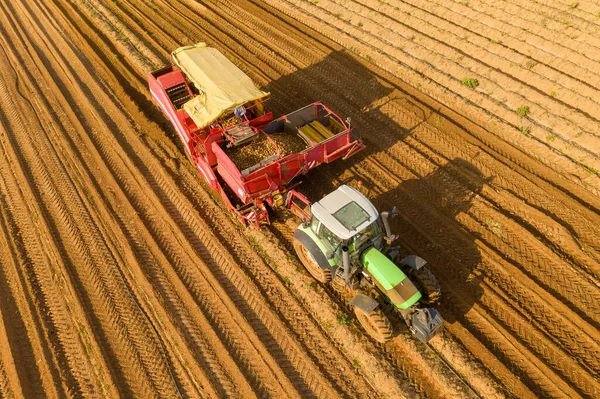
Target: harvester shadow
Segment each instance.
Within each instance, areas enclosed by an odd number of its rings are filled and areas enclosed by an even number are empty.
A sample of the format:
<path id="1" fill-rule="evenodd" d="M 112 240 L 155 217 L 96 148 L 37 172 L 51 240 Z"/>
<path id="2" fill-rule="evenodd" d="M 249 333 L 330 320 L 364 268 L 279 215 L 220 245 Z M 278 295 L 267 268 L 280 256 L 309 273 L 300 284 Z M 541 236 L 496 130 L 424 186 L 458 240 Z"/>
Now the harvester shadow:
<path id="1" fill-rule="evenodd" d="M 379 209 L 390 209 L 394 206 L 398 206 L 399 216 L 392 221 L 392 228 L 399 236 L 400 256 L 415 254 L 428 261 L 427 267 L 434 273 L 440 284 L 442 291 L 442 299 L 439 308 L 446 322 L 451 323 L 463 319 L 464 315 L 476 304 L 484 292 L 480 286 L 481 279 L 482 257 L 476 242 L 479 234 L 469 231 L 469 223 L 473 223 L 468 214 L 484 186 L 490 182 L 485 179 L 479 170 L 466 160 L 456 157 L 429 174 L 418 178 L 404 181 L 395 188 L 372 199 Z"/>
<path id="2" fill-rule="evenodd" d="M 361 167 L 353 167 L 389 148 L 402 141 L 430 117 L 434 110 L 423 106 L 419 100 L 412 97 L 399 87 L 393 80 L 373 71 L 371 64 L 344 49 L 332 52 L 320 61 L 275 80 L 261 88 L 272 93 L 270 107 L 276 117 L 319 100 L 344 119 L 351 117 L 351 126 L 360 133 L 366 146 L 364 150 L 345 161 L 338 160 L 328 165 L 317 168 L 302 178 L 311 184 L 303 183 L 300 189 L 312 200 L 317 200 L 338 187 L 340 181 L 352 180 L 352 175 L 360 180 Z"/>

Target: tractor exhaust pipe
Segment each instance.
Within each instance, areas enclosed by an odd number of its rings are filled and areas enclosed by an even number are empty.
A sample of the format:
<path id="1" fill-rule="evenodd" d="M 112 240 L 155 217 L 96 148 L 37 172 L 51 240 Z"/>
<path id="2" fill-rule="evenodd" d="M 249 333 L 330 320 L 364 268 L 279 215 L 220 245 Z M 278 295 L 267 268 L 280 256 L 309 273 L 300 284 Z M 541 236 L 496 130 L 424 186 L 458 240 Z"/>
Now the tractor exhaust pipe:
<path id="1" fill-rule="evenodd" d="M 382 220 L 385 228 L 386 235 L 385 239 L 388 245 L 389 245 L 397 238 L 396 236 L 392 234 L 391 227 L 389 221 L 391 215 L 392 219 L 398 215 L 398 211 L 396 207 L 394 207 L 391 212 L 385 211 L 381 213 Z"/>
<path id="2" fill-rule="evenodd" d="M 344 245 L 342 248 L 342 253 L 343 269 L 343 278 L 347 285 L 349 285 L 349 284 L 350 262 L 349 257 L 348 247 Z"/>

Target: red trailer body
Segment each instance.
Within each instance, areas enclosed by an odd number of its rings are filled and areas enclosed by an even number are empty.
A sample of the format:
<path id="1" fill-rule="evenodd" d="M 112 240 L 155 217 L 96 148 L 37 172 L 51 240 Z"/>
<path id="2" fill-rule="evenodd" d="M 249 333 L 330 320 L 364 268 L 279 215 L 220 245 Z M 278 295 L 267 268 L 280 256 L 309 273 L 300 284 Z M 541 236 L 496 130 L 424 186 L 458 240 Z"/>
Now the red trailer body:
<path id="1" fill-rule="evenodd" d="M 298 206 L 295 200 L 308 204 L 307 200 L 293 189 L 295 177 L 306 173 L 318 165 L 354 155 L 364 148 L 359 135 L 346 123 L 322 103 L 317 102 L 274 120 L 271 112 L 266 111 L 266 103 L 270 97 L 267 92 L 263 98 L 254 99 L 223 114 L 205 126 L 198 126 L 183 106 L 194 97 L 202 94 L 177 66 L 172 66 L 149 73 L 148 80 L 153 99 L 174 126 L 191 160 L 209 186 L 220 194 L 229 209 L 237 215 L 243 223 L 255 226 L 270 223 L 266 203 L 273 209 L 283 207 L 301 213 L 302 206 Z M 231 151 L 239 151 L 243 146 L 256 145 L 259 141 L 273 149 L 273 154 L 242 170 L 230 157 Z M 288 154 L 277 144 L 289 139 L 301 145 L 302 149 Z"/>

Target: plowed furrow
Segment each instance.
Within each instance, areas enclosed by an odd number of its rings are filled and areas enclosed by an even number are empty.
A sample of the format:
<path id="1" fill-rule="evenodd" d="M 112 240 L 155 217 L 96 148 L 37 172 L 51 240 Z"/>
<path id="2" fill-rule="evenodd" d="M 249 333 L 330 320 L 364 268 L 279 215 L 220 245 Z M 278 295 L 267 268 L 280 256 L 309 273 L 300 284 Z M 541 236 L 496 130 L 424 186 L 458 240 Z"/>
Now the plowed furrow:
<path id="1" fill-rule="evenodd" d="M 137 317 L 136 328 L 145 329 L 144 320 L 139 319 L 139 314 L 132 316 L 129 312 L 132 307 L 137 310 L 136 306 L 130 303 L 125 306 L 129 297 L 122 298 L 123 288 L 117 288 L 119 279 L 114 273 L 115 261 L 111 254 L 104 249 L 106 245 L 95 224 L 89 217 L 89 212 L 85 205 L 79 201 L 80 196 L 76 189 L 71 182 L 61 179 L 51 178 L 45 168 L 54 161 L 56 170 L 64 170 L 51 144 L 41 139 L 36 149 L 30 148 L 28 157 L 30 164 L 38 164 L 43 186 L 48 193 L 51 201 L 49 205 L 54 219 L 58 222 L 57 229 L 62 236 L 69 239 L 64 239 L 66 250 L 73 257 L 75 266 L 80 266 L 84 269 L 74 270 L 73 279 L 85 287 L 85 293 L 80 291 L 83 298 L 91 300 L 100 305 L 100 313 L 107 312 L 99 318 L 104 318 L 104 323 L 109 323 L 114 320 L 126 320 Z M 117 323 L 112 326 L 120 329 L 127 342 L 132 339 L 134 349 L 125 349 L 123 355 L 137 358 L 140 363 L 153 366 L 146 366 L 149 379 L 154 380 L 157 376 L 159 360 L 163 357 L 159 353 L 148 351 L 155 358 L 151 361 L 144 359 L 144 355 L 135 355 L 135 352 L 140 350 L 140 340 L 144 340 L 143 335 L 149 336 L 148 330 L 142 333 L 136 332 L 129 326 Z M 40 153 L 45 153 L 46 166 L 39 165 L 39 159 L 44 159 Z M 159 385 L 168 386 L 170 379 L 167 372 L 167 381 L 159 382 Z M 110 269 L 99 270 L 96 265 L 106 265 Z M 70 218 L 71 215 L 79 215 L 80 219 L 76 221 Z M 120 317 L 110 317 L 112 312 L 120 313 Z M 155 386 L 151 389 L 163 389 Z M 114 299 L 120 297 L 121 302 Z M 67 196 L 71 201 L 66 201 Z M 113 329 L 109 329 L 109 335 Z"/>
<path id="2" fill-rule="evenodd" d="M 513 55 L 505 54 L 498 55 L 487 51 L 487 47 L 477 50 L 477 44 L 472 44 L 465 49 L 459 47 L 455 43 L 460 43 L 464 33 L 459 36 L 445 29 L 443 24 L 438 21 L 431 23 L 423 18 L 417 10 L 410 6 L 403 6 L 399 9 L 387 9 L 380 7 L 377 14 L 365 1 L 360 1 L 342 7 L 356 15 L 361 15 L 361 21 L 364 21 L 362 29 L 382 41 L 395 42 L 392 37 L 403 39 L 405 35 L 418 35 L 412 41 L 421 45 L 430 51 L 430 58 L 440 63 L 453 74 L 457 67 L 464 68 L 465 72 L 478 75 L 491 69 L 498 72 L 486 74 L 486 86 L 491 93 L 498 92 L 500 85 L 514 97 L 518 95 L 520 100 L 535 104 L 546 112 L 552 113 L 551 119 L 557 119 L 547 124 L 560 131 L 558 119 L 562 119 L 566 123 L 573 123 L 593 136 L 590 129 L 594 130 L 598 115 L 586 115 L 576 111 L 576 107 L 594 108 L 595 101 L 591 101 L 593 94 L 586 98 L 582 97 L 579 90 L 570 94 L 568 89 L 561 90 L 566 101 L 546 101 L 545 89 L 554 83 L 548 75 L 538 76 L 535 71 L 540 68 L 521 68 L 521 63 L 525 64 L 528 60 Z M 411 14 L 411 18 L 401 21 L 393 15 L 397 13 Z M 335 0 L 331 3 L 341 7 L 340 2 Z M 381 26 L 392 26 L 384 32 Z M 406 50 L 408 44 L 398 43 Z M 421 52 L 408 50 L 416 56 Z M 404 31 L 400 36 L 396 31 Z M 440 60 L 434 55 L 439 55 Z M 456 61 L 455 67 L 451 66 Z"/>
<path id="3" fill-rule="evenodd" d="M 496 319 L 503 324 L 508 331 L 512 331 L 514 336 L 518 336 L 526 347 L 530 348 L 537 358 L 542 359 L 565 380 L 571 380 L 575 386 L 579 388 L 581 392 L 587 395 L 591 395 L 600 388 L 599 384 L 595 381 L 594 376 L 597 372 L 594 356 L 585 354 L 581 361 L 573 359 L 572 352 L 567 352 L 553 343 L 552 335 L 542 326 L 538 329 L 529 328 L 531 314 L 529 310 L 520 308 L 511 298 L 498 298 L 493 292 L 498 290 L 490 285 L 490 295 L 483 296 L 481 302 L 491 314 L 502 315 Z M 521 311 L 508 313 L 506 309 L 511 307 Z M 582 340 L 578 337 L 570 337 L 576 342 Z M 587 372 L 581 372 L 581 368 L 586 369 Z M 592 358 L 590 363 L 583 363 Z"/>
<path id="4" fill-rule="evenodd" d="M 480 230 L 479 233 L 484 235 L 484 237 L 490 239 L 491 243 L 498 239 L 498 233 L 494 224 L 493 227 L 496 235 L 488 230 Z M 444 240 L 447 244 L 453 247 L 459 247 L 462 245 L 457 242 L 452 243 L 451 239 L 455 238 L 452 234 L 442 233 L 439 238 L 444 237 Z M 485 216 L 478 220 L 477 220 L 479 227 L 471 231 L 476 231 L 482 227 L 480 226 L 486 226 L 486 220 L 489 225 L 491 220 L 497 220 Z M 436 201 L 436 198 L 440 198 L 444 196 L 443 191 L 441 191 L 441 194 L 435 195 L 430 195 L 425 192 L 421 192 L 421 198 L 425 197 L 425 198 L 429 197 L 430 201 Z M 460 217 L 458 220 L 462 222 L 467 228 L 474 229 L 473 225 L 466 218 Z M 521 258 L 520 264 L 528 265 L 534 262 L 534 259 L 525 259 Z M 573 331 L 579 331 L 582 322 L 580 319 L 579 323 L 573 325 L 570 330 Z M 443 188 L 443 180 L 438 178 L 435 181 L 437 187 L 432 189 Z M 511 251 L 506 248 L 503 248 L 497 251 L 504 254 L 511 254 Z M 376 169 L 374 169 L 371 175 L 381 176 L 383 172 Z M 589 326 L 586 330 L 590 334 L 595 335 L 593 327 Z M 504 236 L 508 236 L 510 232 L 504 229 L 500 232 Z M 452 188 L 451 192 L 456 195 L 459 195 L 460 191 Z M 538 267 L 544 269 L 547 264 L 539 262 Z M 470 213 L 474 211 L 475 205 L 471 204 L 471 208 L 467 211 Z M 580 343 L 572 347 L 573 350 L 578 350 Z M 448 223 L 440 221 L 436 225 L 441 226 Z M 543 292 L 544 288 L 538 288 L 538 291 Z M 548 325 L 550 326 L 557 322 L 556 320 Z M 531 287 L 535 286 L 532 284 L 527 284 L 527 286 Z M 391 206 L 393 204 L 388 202 L 387 206 Z M 564 344 L 570 344 L 567 339 Z M 590 341 L 591 346 L 594 339 L 593 338 Z M 413 202 L 414 206 L 417 207 L 416 202 Z M 582 353 L 590 349 L 589 348 L 582 351 Z M 477 261 L 474 257 L 471 261 Z M 452 200 L 448 200 L 450 205 Z M 493 217 L 499 219 L 497 215 Z M 502 226 L 506 225 L 505 221 Z M 460 199 L 464 195 L 460 195 Z M 535 272 L 539 274 L 539 270 Z M 462 257 L 464 260 L 464 254 Z"/>
<path id="5" fill-rule="evenodd" d="M 534 276 L 543 285 L 560 294 L 576 308 L 581 306 L 581 311 L 594 320 L 594 309 L 596 301 L 597 289 L 595 285 L 575 276 L 571 268 L 564 266 L 562 260 L 545 255 L 533 238 L 525 240 L 521 232 L 517 235 L 510 232 L 520 230 L 520 226 L 513 225 L 501 215 L 487 210 L 494 207 L 478 201 L 473 201 L 467 212 L 478 220 L 481 225 L 495 230 L 495 238 L 492 243 L 501 241 L 505 244 L 496 244 L 500 252 L 508 254 L 514 253 L 515 261 L 523 265 L 526 271 Z M 437 198 L 446 198 L 447 202 L 459 201 L 472 195 L 472 191 L 466 188 L 461 187 L 443 171 L 436 173 L 436 187 L 431 187 L 429 195 L 431 201 L 436 201 Z M 398 176 L 407 175 L 397 165 L 397 163 L 380 154 L 379 161 L 383 169 L 395 171 Z M 424 163 L 420 165 L 413 163 L 413 171 L 418 176 L 425 177 L 430 173 L 428 170 L 430 166 Z M 400 155 L 396 157 L 389 157 L 396 160 L 408 159 L 407 157 Z M 447 198 L 448 194 L 459 198 L 455 200 L 451 197 Z M 507 244 L 510 246 L 510 250 L 502 246 Z M 418 158 L 412 156 L 413 160 Z"/>
<path id="6" fill-rule="evenodd" d="M 459 157 L 467 160 L 480 172 L 481 176 L 461 177 L 466 173 L 454 166 L 451 172 L 474 184 L 485 182 L 480 194 L 500 208 L 508 215 L 522 219 L 521 223 L 528 223 L 530 229 L 534 229 L 547 240 L 548 245 L 562 256 L 568 257 L 577 265 L 596 279 L 600 272 L 596 263 L 600 254 L 600 243 L 597 232 L 597 214 L 573 208 L 570 204 L 572 200 L 565 196 L 549 198 L 548 194 L 552 192 L 548 187 L 540 186 L 540 182 L 525 179 L 517 173 L 501 165 L 493 158 L 486 154 L 481 154 L 477 147 L 465 145 L 461 148 L 432 129 L 419 129 L 409 140 L 413 147 L 418 148 L 428 157 L 436 159 L 439 154 L 444 160 L 435 160 L 438 164 Z M 577 241 L 571 244 L 567 241 L 572 238 Z"/>
<path id="7" fill-rule="evenodd" d="M 552 73 L 556 71 L 569 76 L 568 80 L 555 81 L 557 85 L 571 88 L 575 85 L 589 85 L 590 81 L 598 78 L 598 71 L 589 68 L 591 59 L 584 54 L 571 52 L 565 40 L 555 37 L 541 26 L 534 29 L 525 30 L 515 26 L 513 22 L 518 15 L 513 14 L 507 18 L 500 14 L 495 6 L 493 16 L 486 12 L 482 6 L 475 9 L 459 4 L 453 4 L 451 8 L 445 3 L 436 0 L 425 4 L 416 4 L 412 2 L 412 6 L 428 12 L 466 30 L 468 35 L 466 39 L 469 43 L 474 41 L 479 42 L 478 37 L 484 40 L 496 37 L 502 37 L 502 44 L 515 53 L 537 62 L 536 72 L 540 73 L 539 67 Z M 500 30 L 495 24 L 500 19 L 508 29 Z M 503 53 L 502 48 L 493 47 L 489 50 Z M 543 25 L 544 16 L 539 16 L 539 22 Z"/>
<path id="8" fill-rule="evenodd" d="M 574 341 L 565 336 L 564 323 L 562 328 L 555 329 L 557 321 L 562 319 L 556 312 L 553 316 L 554 321 L 545 320 L 543 325 L 547 332 L 553 330 L 552 340 L 558 340 L 569 348 L 578 351 L 579 339 Z M 522 303 L 531 309 L 527 313 L 537 319 L 540 317 L 544 319 L 551 316 L 554 312 L 550 307 L 539 309 L 534 309 L 533 304 L 537 302 L 541 304 L 539 298 L 529 295 L 529 297 L 517 296 L 512 295 L 512 299 L 518 303 Z M 508 317 L 512 313 L 509 311 L 510 305 L 501 309 L 496 309 L 495 316 L 501 319 Z M 448 280 L 448 285 L 453 286 L 460 287 L 463 279 L 469 277 L 465 276 L 457 276 Z M 514 289 L 514 283 L 509 285 L 507 281 L 500 281 L 496 280 L 494 285 L 502 287 L 503 290 L 510 288 Z M 514 330 L 512 334 L 516 336 L 523 336 L 526 330 Z M 460 260 L 456 260 L 450 263 L 445 262 L 448 268 L 460 263 Z M 550 356 L 548 352 L 540 351 L 538 356 L 542 358 Z M 529 341 L 532 346 L 536 346 L 540 343 L 536 341 Z M 521 288 L 521 296 L 530 289 Z M 565 375 L 565 378 L 570 379 L 574 378 L 573 374 Z M 576 331 L 575 325 L 570 325 L 570 331 Z M 439 269 L 435 271 L 438 275 L 443 276 Z M 581 369 L 576 375 L 585 374 Z M 459 259 L 463 260 L 466 258 L 462 257 Z M 595 366 L 591 366 L 593 371 Z M 530 369 L 531 372 L 537 373 Z M 474 282 L 478 281 L 475 278 Z M 490 272 L 483 272 L 486 274 Z M 449 298 L 450 301 L 454 299 Z"/>
<path id="9" fill-rule="evenodd" d="M 3 314 L 3 308 L 6 309 L 3 305 L 0 309 L 0 340 L 1 344 L 0 357 L 0 398 L 16 398 L 15 391 L 18 395 L 23 396 L 21 391 L 16 367 L 14 361 L 14 357 L 10 348 L 9 343 L 8 336 L 6 332 L 6 326 Z M 7 247 L 2 244 L 2 248 L 4 249 Z"/>
<path id="10" fill-rule="evenodd" d="M 5 319 L 11 328 L 6 331 L 10 334 L 6 342 L 12 349 L 2 352 L 6 355 L 11 354 L 21 379 L 28 383 L 21 384 L 24 396 L 41 396 L 45 394 L 59 395 L 65 393 L 65 386 L 60 382 L 61 377 L 57 368 L 63 347 L 61 340 L 70 334 L 64 330 L 65 324 L 54 324 L 53 312 L 57 312 L 61 305 L 56 297 L 48 297 L 48 283 L 52 283 L 52 277 L 48 274 L 40 276 L 40 272 L 44 270 L 51 271 L 47 268 L 36 268 L 35 264 L 44 265 L 44 261 L 48 261 L 48 256 L 41 242 L 37 240 L 38 235 L 31 230 L 33 225 L 28 225 L 27 210 L 7 202 L 8 197 L 13 201 L 21 199 L 19 190 L 13 182 L 4 179 L 12 174 L 7 172 L 0 181 L 2 191 L 3 231 L 7 237 L 13 237 L 13 241 L 9 243 L 3 264 L 1 281 L 3 286 L 2 307 L 7 310 Z M 48 330 L 56 331 L 53 342 L 49 342 Z M 44 363 L 35 363 L 30 360 L 44 358 Z M 10 211 L 17 209 L 16 214 Z M 3 155 L 7 154 L 3 147 Z M 44 311 L 38 311 L 37 306 Z M 45 230 L 33 230 L 36 232 Z"/>
<path id="11" fill-rule="evenodd" d="M 327 393 L 323 380 L 309 371 L 310 367 L 302 359 L 301 350 L 288 337 L 283 327 L 259 299 L 260 295 L 250 281 L 244 279 L 243 274 L 236 266 L 232 260 L 228 260 L 225 254 L 207 233 L 206 227 L 203 228 L 200 221 L 193 218 L 187 207 L 182 207 L 183 201 L 179 200 L 172 205 L 171 212 L 179 226 L 187 226 L 184 232 L 197 253 L 204 261 L 211 272 L 238 309 L 242 312 L 263 343 L 278 362 L 284 366 L 283 370 L 291 381 L 297 383 L 301 390 L 306 383 L 313 392 L 319 396 L 322 394 L 329 395 L 333 393 Z M 172 192 L 167 192 L 168 198 L 176 198 Z M 309 394 L 305 390 L 303 394 Z"/>
<path id="12" fill-rule="evenodd" d="M 45 270 L 40 277 L 35 275 L 41 271 L 35 266 L 30 270 L 37 286 L 41 288 L 40 297 L 37 298 L 46 309 L 44 317 L 57 332 L 57 347 L 61 348 L 57 353 L 59 362 L 65 365 L 69 363 L 70 367 L 64 367 L 63 373 L 74 373 L 64 378 L 74 391 L 90 392 L 90 382 L 93 378 L 90 374 L 89 363 L 84 357 L 81 342 L 74 328 L 74 324 L 69 323 L 70 318 L 66 312 L 65 303 L 60 300 L 61 295 L 53 289 L 48 288 L 54 285 L 57 271 Z M 47 184 L 49 180 L 48 176 L 43 170 L 38 159 L 29 158 L 31 149 L 29 145 L 23 146 L 22 141 L 29 135 L 21 116 L 23 113 L 27 115 L 26 107 L 18 109 L 13 101 L 6 98 L 9 92 L 3 80 L 1 86 L 3 108 L 7 113 L 9 124 L 14 135 L 9 142 L 16 156 L 24 160 L 29 160 L 33 170 L 24 167 L 23 171 L 29 184 L 33 185 L 36 192 L 40 186 L 42 188 L 37 193 L 38 199 L 46 196 L 51 198 L 53 194 Z M 24 98 L 19 91 L 13 90 L 11 98 L 20 98 L 19 102 L 22 104 Z M 75 364 L 81 364 L 80 368 L 75 368 Z M 34 173 L 42 173 L 34 178 Z M 17 75 L 12 75 L 13 81 Z"/>
<path id="13" fill-rule="evenodd" d="M 587 278 L 595 285 L 595 276 L 598 272 L 596 259 L 600 254 L 597 249 L 599 244 L 596 232 L 598 215 L 591 212 L 584 216 L 573 208 L 565 205 L 571 202 L 570 198 L 553 196 L 552 200 L 548 199 L 549 188 L 540 187 L 535 181 L 530 181 L 507 167 L 498 163 L 495 159 L 483 154 L 478 147 L 465 144 L 460 147 L 453 143 L 452 133 L 432 129 L 423 124 L 414 130 L 412 135 L 403 140 L 406 144 L 390 142 L 390 151 L 381 146 L 382 151 L 397 154 L 396 158 L 404 161 L 411 159 L 410 152 L 416 150 L 430 161 L 440 166 L 444 165 L 447 172 L 460 179 L 466 186 L 477 187 L 477 193 L 502 211 L 506 215 L 516 220 L 554 250 L 561 257 L 568 257 L 572 263 L 591 275 Z M 406 120 L 406 126 L 413 126 L 419 122 L 417 118 L 399 114 L 393 110 L 384 109 L 387 115 L 393 113 L 395 121 L 399 118 Z M 471 164 L 466 167 L 453 163 L 454 159 L 463 159 L 463 165 Z M 571 234 L 575 234 L 575 239 L 569 242 Z M 477 172 L 468 171 L 469 167 Z"/>
<path id="14" fill-rule="evenodd" d="M 554 42 L 563 42 L 563 46 L 576 46 L 581 42 L 585 43 L 585 47 L 577 51 L 594 60 L 598 61 L 598 55 L 595 51 L 598 47 L 598 43 L 592 41 L 590 36 L 580 34 L 585 32 L 590 34 L 594 33 L 597 27 L 593 12 L 581 12 L 578 8 L 579 4 L 572 6 L 568 12 L 564 12 L 567 8 L 560 8 L 559 2 L 534 2 L 530 3 L 517 1 L 508 1 L 500 7 L 495 7 L 503 12 L 504 17 L 503 20 L 512 21 L 515 25 L 524 30 L 532 20 L 536 20 L 544 18 L 552 24 L 547 24 L 546 29 L 537 29 Z M 481 1 L 476 8 L 481 9 L 486 8 L 494 11 L 493 2 L 485 1 Z M 564 29 L 572 28 L 568 35 Z M 592 20 L 587 20 L 581 16 L 583 15 Z"/>

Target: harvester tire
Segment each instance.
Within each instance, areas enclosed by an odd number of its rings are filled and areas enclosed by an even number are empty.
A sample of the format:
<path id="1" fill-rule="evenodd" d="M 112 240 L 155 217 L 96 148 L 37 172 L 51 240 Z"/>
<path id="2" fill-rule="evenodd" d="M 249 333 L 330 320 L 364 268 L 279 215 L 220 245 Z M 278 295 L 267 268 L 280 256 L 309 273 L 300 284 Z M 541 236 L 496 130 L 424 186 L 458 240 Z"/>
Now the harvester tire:
<path id="1" fill-rule="evenodd" d="M 358 321 L 367 333 L 376 341 L 380 343 L 384 343 L 388 341 L 392 338 L 393 332 L 392 327 L 388 318 L 381 310 L 379 307 L 367 314 L 362 310 L 357 307 L 354 307 L 354 312 Z"/>
<path id="2" fill-rule="evenodd" d="M 441 297 L 441 288 L 434 274 L 426 267 L 423 267 L 415 271 L 414 269 L 410 271 L 410 280 L 414 283 L 421 293 L 422 295 L 420 302 L 424 304 L 431 305 L 438 303 Z"/>
<path id="3" fill-rule="evenodd" d="M 296 252 L 301 262 L 307 270 L 315 279 L 321 283 L 325 284 L 332 280 L 331 268 L 321 268 L 314 256 L 306 246 L 298 239 L 294 239 L 293 245 Z"/>

